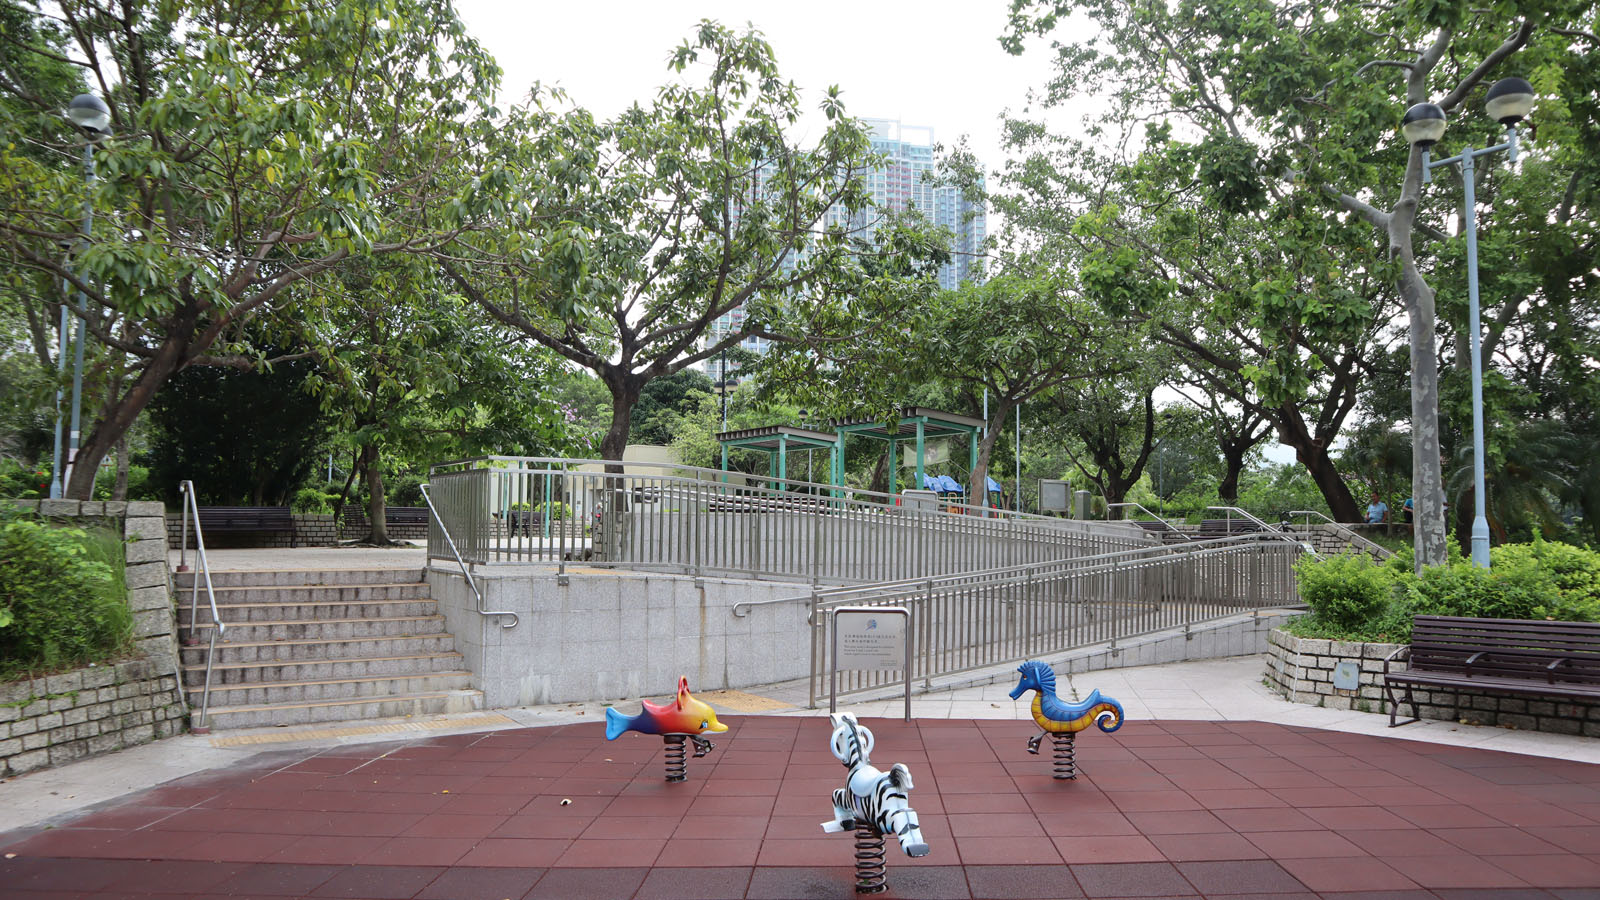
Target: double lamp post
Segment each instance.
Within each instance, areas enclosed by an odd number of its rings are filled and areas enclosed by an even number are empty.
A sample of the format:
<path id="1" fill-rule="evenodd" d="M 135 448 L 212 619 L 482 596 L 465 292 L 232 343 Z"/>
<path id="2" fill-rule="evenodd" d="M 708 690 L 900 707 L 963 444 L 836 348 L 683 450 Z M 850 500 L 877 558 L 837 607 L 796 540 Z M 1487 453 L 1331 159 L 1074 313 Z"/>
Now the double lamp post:
<path id="1" fill-rule="evenodd" d="M 1416 104 L 1407 110 L 1402 121 L 1402 132 L 1406 140 L 1423 151 L 1422 181 L 1429 183 L 1432 168 L 1460 164 L 1465 193 L 1465 224 L 1467 247 L 1473 436 L 1474 514 L 1470 543 L 1472 564 L 1485 569 L 1490 565 L 1490 535 L 1487 521 L 1484 464 L 1482 381 L 1474 162 L 1479 157 L 1504 150 L 1513 164 L 1517 157 L 1517 124 L 1531 112 L 1534 98 L 1532 86 L 1521 77 L 1508 77 L 1496 82 L 1487 93 L 1485 109 L 1489 116 L 1507 128 L 1507 137 L 1504 142 L 1483 149 L 1465 148 L 1455 156 L 1436 161 L 1429 160 L 1428 150 L 1444 135 L 1447 114 L 1433 102 Z"/>

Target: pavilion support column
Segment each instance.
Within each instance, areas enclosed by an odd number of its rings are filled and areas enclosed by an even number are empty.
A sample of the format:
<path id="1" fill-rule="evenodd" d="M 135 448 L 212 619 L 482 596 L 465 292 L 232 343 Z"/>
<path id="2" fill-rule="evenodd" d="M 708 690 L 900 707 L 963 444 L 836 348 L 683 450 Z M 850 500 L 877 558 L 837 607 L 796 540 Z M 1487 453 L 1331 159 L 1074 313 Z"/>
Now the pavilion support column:
<path id="1" fill-rule="evenodd" d="M 888 491 L 891 495 L 897 493 L 898 451 L 898 441 L 891 438 L 888 443 L 889 448 L 888 455 Z"/>
<path id="2" fill-rule="evenodd" d="M 979 453 L 979 442 L 977 430 L 970 430 L 969 435 L 969 473 L 975 472 Z M 987 474 L 985 482 L 979 486 L 980 500 L 979 506 L 984 509 L 988 508 Z M 969 484 L 973 480 L 969 474 Z"/>
<path id="3" fill-rule="evenodd" d="M 919 417 L 916 423 L 916 476 L 915 485 L 918 489 L 925 487 L 925 429 L 926 419 Z"/>
<path id="4" fill-rule="evenodd" d="M 786 435 L 780 434 L 778 441 L 778 449 L 777 458 L 778 474 L 780 479 L 787 480 L 788 471 L 787 468 L 787 446 Z M 774 487 L 781 488 L 781 484 Z"/>

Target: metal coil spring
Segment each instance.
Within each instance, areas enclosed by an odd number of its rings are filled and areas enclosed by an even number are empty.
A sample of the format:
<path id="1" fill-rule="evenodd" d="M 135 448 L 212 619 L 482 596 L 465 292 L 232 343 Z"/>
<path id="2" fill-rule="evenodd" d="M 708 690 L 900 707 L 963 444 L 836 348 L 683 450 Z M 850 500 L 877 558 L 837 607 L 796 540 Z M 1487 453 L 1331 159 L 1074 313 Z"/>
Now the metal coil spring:
<path id="1" fill-rule="evenodd" d="M 1060 780 L 1074 780 L 1077 776 L 1075 761 L 1075 733 L 1071 732 L 1053 733 L 1053 778 Z"/>
<path id="2" fill-rule="evenodd" d="M 663 735 L 666 772 L 666 781 L 671 782 L 682 782 L 686 780 L 686 758 L 685 735 L 680 734 Z"/>
<path id="3" fill-rule="evenodd" d="M 870 823 L 858 819 L 855 832 L 855 850 L 856 880 L 855 889 L 856 893 L 877 893 L 887 890 L 885 875 L 885 839 Z"/>

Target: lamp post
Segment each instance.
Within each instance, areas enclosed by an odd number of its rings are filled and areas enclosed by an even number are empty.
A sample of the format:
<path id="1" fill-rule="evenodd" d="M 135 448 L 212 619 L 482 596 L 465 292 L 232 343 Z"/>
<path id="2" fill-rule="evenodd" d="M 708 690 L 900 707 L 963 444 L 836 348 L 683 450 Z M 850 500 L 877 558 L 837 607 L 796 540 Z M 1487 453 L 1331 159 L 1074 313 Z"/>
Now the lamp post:
<path id="1" fill-rule="evenodd" d="M 1458 155 L 1434 162 L 1428 159 L 1427 150 L 1442 137 L 1446 126 L 1445 112 L 1438 106 L 1430 103 L 1417 104 L 1408 109 L 1402 121 L 1402 131 L 1406 139 L 1423 150 L 1423 182 L 1431 182 L 1430 171 L 1437 167 L 1460 164 L 1465 190 L 1465 223 L 1467 247 L 1473 434 L 1474 514 L 1470 543 L 1472 564 L 1485 569 L 1490 567 L 1489 530 L 1487 523 L 1484 460 L 1482 390 L 1474 160 L 1505 149 L 1511 162 L 1517 159 L 1517 123 L 1531 112 L 1534 96 L 1530 83 L 1520 77 L 1508 77 L 1496 82 L 1488 91 L 1485 107 L 1487 113 L 1507 128 L 1507 140 L 1482 150 L 1467 146 Z"/>
<path id="2" fill-rule="evenodd" d="M 84 317 L 88 300 L 81 289 L 78 293 L 78 318 L 74 347 L 74 367 L 70 427 L 65 465 L 61 461 L 61 417 L 59 407 L 59 391 L 55 442 L 56 456 L 52 466 L 51 497 L 62 497 L 71 478 L 80 440 L 82 381 L 86 327 Z M 91 189 L 94 179 L 93 147 L 97 141 L 110 134 L 110 108 L 97 96 L 85 93 L 75 96 L 67 106 L 66 117 L 85 134 L 84 161 L 86 184 Z M 58 370 L 64 367 L 68 322 L 67 299 L 63 298 L 60 335 L 58 339 L 59 353 Z M 89 240 L 92 224 L 92 197 L 86 196 L 81 231 L 85 245 Z"/>

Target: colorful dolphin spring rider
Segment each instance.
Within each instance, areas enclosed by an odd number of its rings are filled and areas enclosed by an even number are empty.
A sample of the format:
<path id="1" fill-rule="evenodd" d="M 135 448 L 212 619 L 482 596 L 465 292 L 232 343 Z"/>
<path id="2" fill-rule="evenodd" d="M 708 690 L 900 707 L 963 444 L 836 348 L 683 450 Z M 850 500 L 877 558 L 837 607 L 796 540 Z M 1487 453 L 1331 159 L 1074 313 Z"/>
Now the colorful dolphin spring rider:
<path id="1" fill-rule="evenodd" d="M 1028 752 L 1038 754 L 1041 740 L 1047 733 L 1052 737 L 1054 749 L 1054 764 L 1053 777 L 1057 779 L 1076 779 L 1074 738 L 1076 733 L 1096 724 L 1103 732 L 1110 733 L 1120 728 L 1124 720 L 1123 709 L 1119 702 L 1094 690 L 1083 702 L 1069 703 L 1056 696 L 1055 675 L 1050 665 L 1031 659 L 1017 669 L 1021 675 L 1018 686 L 1009 694 L 1014 700 L 1030 689 L 1036 692 L 1031 708 L 1034 719 L 1045 731 L 1029 739 Z"/>
<path id="2" fill-rule="evenodd" d="M 689 692 L 687 678 L 680 676 L 675 703 L 658 705 L 643 700 L 641 714 L 626 717 L 613 707 L 606 708 L 606 739 L 613 740 L 628 731 L 663 736 L 666 761 L 666 781 L 681 782 L 686 780 L 685 739 L 692 741 L 695 747 L 694 758 L 700 758 L 714 748 L 715 744 L 699 735 L 705 732 L 721 733 L 729 729 L 719 722 L 711 706 L 692 697 Z"/>
<path id="3" fill-rule="evenodd" d="M 856 892 L 874 893 L 886 890 L 884 835 L 896 835 L 903 851 L 910 857 L 922 857 L 930 852 L 920 831 L 917 815 L 909 805 L 907 792 L 913 787 L 908 767 L 897 762 L 886 774 L 871 765 L 869 757 L 874 741 L 872 733 L 850 713 L 836 713 L 829 716 L 834 728 L 831 740 L 832 753 L 849 768 L 845 788 L 835 790 L 832 796 L 835 818 L 821 824 L 825 832 L 834 833 L 855 830 Z"/>

